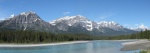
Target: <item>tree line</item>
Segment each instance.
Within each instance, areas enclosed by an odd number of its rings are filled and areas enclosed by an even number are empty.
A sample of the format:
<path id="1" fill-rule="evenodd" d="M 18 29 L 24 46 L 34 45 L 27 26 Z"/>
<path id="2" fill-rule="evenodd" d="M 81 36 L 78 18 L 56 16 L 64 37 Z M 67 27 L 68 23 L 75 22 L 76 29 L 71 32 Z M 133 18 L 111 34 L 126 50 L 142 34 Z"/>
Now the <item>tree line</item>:
<path id="1" fill-rule="evenodd" d="M 127 35 L 114 36 L 110 38 L 112 39 L 150 39 L 150 30 L 146 30 L 144 31 L 140 31 L 140 32 Z"/>
<path id="2" fill-rule="evenodd" d="M 91 40 L 98 39 L 100 39 L 94 36 L 92 36 L 85 34 L 55 34 L 48 32 L 33 31 L 29 31 L 15 30 L 0 30 L 0 43 L 46 43 L 55 42 L 70 41 L 86 40 Z"/>
<path id="3" fill-rule="evenodd" d="M 141 32 L 128 35 L 112 36 L 94 36 L 86 34 L 56 34 L 48 32 L 33 31 L 25 30 L 27 31 L 17 30 L 0 30 L 0 43 L 46 43 L 57 42 L 68 41 L 72 41 L 87 40 L 107 40 L 122 39 L 150 39 L 150 30 L 141 31 Z"/>

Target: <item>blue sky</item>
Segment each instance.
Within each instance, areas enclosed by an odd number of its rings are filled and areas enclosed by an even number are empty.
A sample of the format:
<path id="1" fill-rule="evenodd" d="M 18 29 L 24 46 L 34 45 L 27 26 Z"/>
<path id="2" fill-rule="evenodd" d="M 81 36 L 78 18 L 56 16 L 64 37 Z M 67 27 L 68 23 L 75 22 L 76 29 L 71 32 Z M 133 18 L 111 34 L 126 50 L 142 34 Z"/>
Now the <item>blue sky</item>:
<path id="1" fill-rule="evenodd" d="M 122 25 L 126 27 L 136 27 L 142 24 L 146 25 L 146 26 L 150 27 L 149 21 L 150 19 L 150 0 L 0 0 L 0 19 L 3 19 L 10 16 L 12 14 L 18 15 L 18 14 L 22 12 L 33 11 L 37 13 L 42 19 L 48 22 L 59 18 L 65 16 L 81 15 L 84 16 L 93 21 L 99 22 L 100 21 L 113 21 L 117 22 Z"/>

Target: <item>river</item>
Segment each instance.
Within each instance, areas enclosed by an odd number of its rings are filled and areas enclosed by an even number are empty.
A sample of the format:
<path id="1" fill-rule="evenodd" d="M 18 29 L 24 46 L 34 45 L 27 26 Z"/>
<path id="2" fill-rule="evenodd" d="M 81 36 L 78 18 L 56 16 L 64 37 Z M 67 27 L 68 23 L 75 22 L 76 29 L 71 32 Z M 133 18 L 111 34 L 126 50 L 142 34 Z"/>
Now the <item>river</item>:
<path id="1" fill-rule="evenodd" d="M 130 42 L 128 41 L 119 41 L 105 40 L 99 40 L 97 41 L 92 41 L 84 43 L 69 44 L 59 45 L 44 46 L 32 47 L 0 47 L 0 53 L 132 53 L 139 52 L 139 50 L 127 51 L 123 51 L 119 50 L 124 46 L 120 44 L 126 42 Z"/>

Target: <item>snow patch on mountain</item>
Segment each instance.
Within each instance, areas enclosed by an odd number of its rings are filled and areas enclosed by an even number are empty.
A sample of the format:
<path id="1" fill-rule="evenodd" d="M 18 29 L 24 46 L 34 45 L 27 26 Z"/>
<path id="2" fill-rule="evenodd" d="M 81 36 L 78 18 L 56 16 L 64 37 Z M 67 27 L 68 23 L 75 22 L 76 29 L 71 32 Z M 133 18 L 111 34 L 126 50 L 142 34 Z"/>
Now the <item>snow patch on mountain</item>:
<path id="1" fill-rule="evenodd" d="M 87 30 L 92 31 L 93 29 L 92 22 L 90 21 L 86 21 L 87 25 L 86 26 L 88 27 Z"/>
<path id="2" fill-rule="evenodd" d="M 24 15 L 35 14 L 35 12 L 29 11 L 30 12 L 25 12 L 19 13 L 22 15 Z"/>
<path id="3" fill-rule="evenodd" d="M 5 20 L 10 20 L 10 19 L 15 17 L 15 15 L 13 14 L 8 17 L 3 19 L 0 19 L 1 22 Z"/>
<path id="4" fill-rule="evenodd" d="M 55 25 L 59 22 L 64 22 L 62 21 L 66 22 L 69 26 L 72 26 L 74 23 L 83 21 L 87 20 L 84 16 L 78 15 L 76 16 L 67 16 L 57 19 L 58 20 L 54 20 L 48 23 L 51 23 L 49 24 Z"/>
<path id="5" fill-rule="evenodd" d="M 15 15 L 13 14 L 9 17 L 13 18 Z"/>
<path id="6" fill-rule="evenodd" d="M 32 20 L 35 22 L 38 20 L 42 20 L 40 19 L 36 18 L 38 19 Z"/>
<path id="7" fill-rule="evenodd" d="M 5 27 L 14 29 L 18 29 L 21 30 L 19 29 L 24 30 L 44 30 L 42 29 L 46 30 L 46 29 L 51 27 L 52 26 L 48 23 L 42 20 L 35 12 L 30 11 L 28 12 L 24 12 L 17 15 L 12 14 L 14 15 L 12 15 L 8 18 L 1 22 L 0 20 L 0 25 L 1 23 L 0 27 L 3 26 L 1 27 Z"/>
<path id="8" fill-rule="evenodd" d="M 142 24 L 140 25 L 136 28 L 128 28 L 135 31 L 140 31 L 143 30 L 141 31 L 150 30 L 150 28 L 149 27 L 144 25 L 145 24 Z"/>
<path id="9" fill-rule="evenodd" d="M 143 24 L 141 24 L 138 28 L 148 29 L 148 27 Z"/>
<path id="10" fill-rule="evenodd" d="M 108 28 L 119 31 L 122 30 L 124 30 L 123 26 L 113 21 L 109 22 L 105 21 L 97 22 L 97 23 L 86 18 L 86 17 L 79 15 L 75 16 L 67 16 L 60 18 L 56 20 L 52 20 L 54 21 L 49 22 L 50 24 L 55 26 L 56 25 L 62 23 L 63 23 L 69 26 L 74 26 L 72 25 L 79 23 L 77 24 L 83 25 L 81 26 L 85 28 L 89 31 L 92 31 L 95 27 L 96 29 L 103 28 Z"/>
<path id="11" fill-rule="evenodd" d="M 130 33 L 134 32 L 133 30 L 129 30 L 125 28 L 121 25 L 113 21 L 109 22 L 105 21 L 97 22 L 92 21 L 83 16 L 79 15 L 73 16 L 66 16 L 52 21 L 48 23 L 43 20 L 34 12 L 24 12 L 20 14 L 15 16 L 16 15 L 13 15 L 9 16 L 12 17 L 8 20 L 6 20 L 2 22 L 0 20 L 0 25 L 1 23 L 0 27 L 3 28 L 19 29 L 20 30 L 40 30 L 40 31 L 42 30 L 51 31 L 55 33 L 55 32 L 58 33 L 56 32 L 61 33 L 86 33 L 96 35 L 104 35 L 108 34 L 109 35 L 116 34 L 117 32 L 117 36 L 119 34 Z M 141 28 L 144 26 L 140 26 Z"/>
<path id="12" fill-rule="evenodd" d="M 14 14 L 10 15 L 10 16 L 3 19 L 0 19 L 0 22 L 2 22 L 6 20 L 9 20 L 16 17 L 16 16 L 17 15 Z M 35 14 L 35 12 L 30 11 L 28 12 L 23 12 L 19 14 L 22 15 L 26 15 L 26 17 L 30 14 Z M 25 23 L 26 23 L 26 22 L 25 21 Z"/>
<path id="13" fill-rule="evenodd" d="M 108 28 L 119 31 L 119 30 L 123 30 L 124 29 L 123 26 L 113 21 L 109 22 L 105 21 L 102 21 L 97 23 L 99 28 L 103 27 Z"/>
<path id="14" fill-rule="evenodd" d="M 67 16 L 60 18 L 56 20 L 54 20 L 48 23 L 50 23 L 50 24 L 55 26 L 56 25 L 59 23 L 63 23 L 69 26 L 73 26 L 75 24 L 79 24 L 79 22 L 82 26 L 83 27 L 90 31 L 94 30 L 93 29 L 93 23 L 92 25 L 93 22 L 83 16 L 79 15 L 75 15 L 77 16 Z"/>

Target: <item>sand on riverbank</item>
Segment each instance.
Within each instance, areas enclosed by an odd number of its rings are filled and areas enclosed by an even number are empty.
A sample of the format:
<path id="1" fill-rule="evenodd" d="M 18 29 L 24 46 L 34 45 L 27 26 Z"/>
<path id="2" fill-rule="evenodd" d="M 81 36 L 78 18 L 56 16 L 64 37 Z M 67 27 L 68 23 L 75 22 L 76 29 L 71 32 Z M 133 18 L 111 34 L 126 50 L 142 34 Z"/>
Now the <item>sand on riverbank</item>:
<path id="1" fill-rule="evenodd" d="M 44 46 L 57 45 L 72 44 L 79 43 L 86 43 L 91 41 L 71 41 L 69 42 L 63 42 L 55 43 L 51 43 L 39 44 L 0 44 L 0 47 L 31 47 Z"/>
<path id="2" fill-rule="evenodd" d="M 121 51 L 125 51 L 136 50 L 140 50 L 138 49 L 142 50 L 140 49 L 146 49 L 150 48 L 150 41 L 149 41 L 146 39 L 141 39 L 141 40 L 130 42 L 122 43 L 123 47 L 122 46 Z"/>

